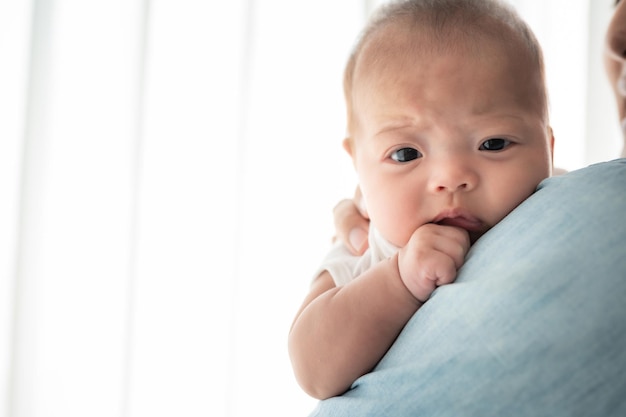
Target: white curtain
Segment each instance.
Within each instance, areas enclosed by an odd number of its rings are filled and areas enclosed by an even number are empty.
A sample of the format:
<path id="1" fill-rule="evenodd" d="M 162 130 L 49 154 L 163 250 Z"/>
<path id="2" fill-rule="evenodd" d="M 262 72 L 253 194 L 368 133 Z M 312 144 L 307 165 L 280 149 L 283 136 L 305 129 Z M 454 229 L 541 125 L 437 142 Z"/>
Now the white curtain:
<path id="1" fill-rule="evenodd" d="M 544 50 L 551 109 L 551 121 L 555 135 L 555 165 L 569 171 L 586 165 L 619 157 L 623 145 L 614 98 L 605 74 L 603 64 L 604 38 L 615 4 L 615 0 L 555 0 L 545 1 L 521 0 L 509 0 L 532 27 Z"/>
<path id="2" fill-rule="evenodd" d="M 373 2 L 365 0 L 334 1 L 252 0 L 205 1 L 197 0 L 0 0 L 0 376 L 0 417 L 307 415 L 316 403 L 300 391 L 292 375 L 286 349 L 288 328 L 332 235 L 332 206 L 353 191 L 355 180 L 348 157 L 341 151 L 344 123 L 341 77 L 347 54 Z M 598 56 L 611 1 L 541 1 L 515 1 L 545 44 L 557 146 L 556 164 L 571 169 L 619 155 L 617 124 Z M 603 132 L 587 142 L 588 131 Z"/>

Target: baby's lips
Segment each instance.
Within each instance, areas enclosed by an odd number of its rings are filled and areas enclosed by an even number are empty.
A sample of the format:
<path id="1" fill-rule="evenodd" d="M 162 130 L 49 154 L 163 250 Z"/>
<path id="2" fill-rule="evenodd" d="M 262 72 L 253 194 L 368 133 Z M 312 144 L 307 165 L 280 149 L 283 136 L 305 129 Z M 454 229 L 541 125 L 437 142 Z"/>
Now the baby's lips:
<path id="1" fill-rule="evenodd" d="M 469 231 L 475 231 L 473 232 L 483 231 L 485 227 L 484 223 L 466 210 L 461 208 L 450 208 L 443 210 L 436 216 L 432 222 L 436 224 L 459 227 Z"/>
<path id="2" fill-rule="evenodd" d="M 441 225 L 452 226 L 462 228 L 468 231 L 481 231 L 483 228 L 482 222 L 471 219 L 468 219 L 464 217 L 447 217 L 435 223 Z"/>
<path id="3" fill-rule="evenodd" d="M 468 219 L 463 217 L 456 217 L 454 218 L 445 218 L 437 222 L 438 225 L 451 226 L 463 229 L 468 234 L 470 241 L 470 245 L 474 244 L 489 228 L 479 220 Z"/>

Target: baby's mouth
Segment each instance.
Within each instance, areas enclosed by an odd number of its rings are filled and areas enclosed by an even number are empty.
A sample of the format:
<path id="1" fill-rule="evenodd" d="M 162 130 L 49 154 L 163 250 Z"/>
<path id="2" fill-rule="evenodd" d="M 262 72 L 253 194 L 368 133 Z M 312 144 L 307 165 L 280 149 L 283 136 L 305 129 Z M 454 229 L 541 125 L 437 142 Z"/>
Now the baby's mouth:
<path id="1" fill-rule="evenodd" d="M 437 215 L 432 222 L 436 224 L 450 226 L 459 227 L 471 232 L 477 232 L 484 231 L 485 227 L 484 223 L 466 210 L 458 208 L 444 210 Z"/>
<path id="2" fill-rule="evenodd" d="M 469 235 L 472 246 L 488 229 L 487 225 L 467 211 L 462 209 L 449 209 L 442 212 L 431 222 L 438 225 L 451 226 L 461 228 L 467 231 Z"/>
<path id="3" fill-rule="evenodd" d="M 436 222 L 436 224 L 442 225 L 451 226 L 462 228 L 468 231 L 480 231 L 483 229 L 482 222 L 473 219 L 469 219 L 464 217 L 446 217 Z"/>

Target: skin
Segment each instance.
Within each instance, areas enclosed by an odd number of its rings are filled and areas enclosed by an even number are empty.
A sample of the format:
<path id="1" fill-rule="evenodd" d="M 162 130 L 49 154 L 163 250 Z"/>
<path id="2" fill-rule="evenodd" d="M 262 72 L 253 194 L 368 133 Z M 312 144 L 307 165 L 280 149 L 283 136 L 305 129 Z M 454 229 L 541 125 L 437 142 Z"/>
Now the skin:
<path id="1" fill-rule="evenodd" d="M 619 0 L 616 4 L 613 16 L 607 30 L 605 45 L 604 63 L 608 79 L 614 93 L 616 100 L 619 120 L 621 123 L 625 144 L 626 142 L 626 2 Z M 622 157 L 626 157 L 626 145 L 622 152 Z"/>
<path id="2" fill-rule="evenodd" d="M 539 87 L 527 70 L 526 63 L 516 56 L 502 59 L 509 52 L 502 43 L 483 41 L 487 45 L 477 52 L 460 48 L 446 52 L 407 54 L 400 60 L 397 55 L 383 56 L 385 67 L 381 72 L 357 69 L 355 83 L 368 86 L 355 90 L 354 97 L 356 127 L 353 136 L 345 140 L 344 145 L 353 160 L 370 219 L 385 238 L 398 247 L 406 246 L 414 231 L 422 225 L 442 221 L 441 216 L 455 217 L 448 222 L 468 229 L 473 241 L 498 222 L 522 201 L 532 194 L 540 181 L 551 174 L 551 155 L 549 129 Z M 410 50 L 414 35 L 394 30 L 384 35 L 383 44 Z M 408 150 L 412 154 L 409 160 L 403 156 Z M 370 63 L 365 59 L 362 66 L 368 67 Z M 418 44 L 429 41 L 417 39 Z M 370 53 L 378 59 L 380 54 Z"/>
<path id="3" fill-rule="evenodd" d="M 398 254 L 376 265 L 345 286 L 335 287 L 331 276 L 325 271 L 316 279 L 293 323 L 289 338 L 289 350 L 296 378 L 305 391 L 314 397 L 322 399 L 344 393 L 354 380 L 372 369 L 391 345 L 408 320 L 438 286 L 452 282 L 472 242 L 500 220 L 534 191 L 537 184 L 551 173 L 552 142 L 539 76 L 508 44 L 481 39 L 451 51 L 429 52 L 413 48 L 416 35 L 399 28 L 383 28 L 379 34 L 386 46 L 382 52 L 374 41 L 364 47 L 355 71 L 353 100 L 354 130 L 343 145 L 353 159 L 369 218 L 386 239 L 400 247 Z"/>
<path id="4" fill-rule="evenodd" d="M 357 186 L 353 198 L 341 200 L 333 209 L 333 216 L 336 233 L 334 240 L 339 239 L 348 249 L 353 255 L 361 255 L 368 249 L 369 216 L 364 205 L 360 188 Z"/>
<path id="5" fill-rule="evenodd" d="M 618 85 L 622 84 L 626 88 L 626 2 L 618 0 L 615 4 L 614 12 L 606 32 L 605 43 L 604 63 L 607 77 L 616 99 L 618 117 L 621 124 L 625 144 L 622 151 L 621 157 L 626 157 L 626 89 Z M 337 234 L 337 239 L 345 243 L 350 252 L 356 255 L 362 255 L 368 247 L 367 236 L 369 228 L 369 217 L 366 211 L 361 192 L 358 187 L 353 198 L 340 201 L 335 208 L 333 212 Z"/>

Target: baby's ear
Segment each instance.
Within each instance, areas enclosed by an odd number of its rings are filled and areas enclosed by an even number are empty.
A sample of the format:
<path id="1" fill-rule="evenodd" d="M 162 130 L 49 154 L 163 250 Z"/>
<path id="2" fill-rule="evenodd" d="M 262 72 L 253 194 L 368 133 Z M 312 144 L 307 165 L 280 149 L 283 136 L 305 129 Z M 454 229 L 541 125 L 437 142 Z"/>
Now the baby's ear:
<path id="1" fill-rule="evenodd" d="M 562 168 L 555 167 L 554 164 L 554 144 L 555 142 L 553 130 L 551 127 L 548 127 L 548 131 L 550 151 L 551 163 L 552 172 L 551 176 L 556 176 L 566 174 L 568 171 Z"/>
<path id="2" fill-rule="evenodd" d="M 354 159 L 353 146 L 353 141 L 351 137 L 347 137 L 343 139 L 342 145 L 343 147 L 346 152 Z"/>

